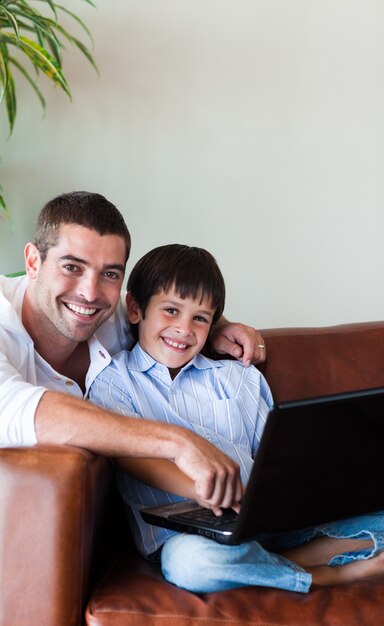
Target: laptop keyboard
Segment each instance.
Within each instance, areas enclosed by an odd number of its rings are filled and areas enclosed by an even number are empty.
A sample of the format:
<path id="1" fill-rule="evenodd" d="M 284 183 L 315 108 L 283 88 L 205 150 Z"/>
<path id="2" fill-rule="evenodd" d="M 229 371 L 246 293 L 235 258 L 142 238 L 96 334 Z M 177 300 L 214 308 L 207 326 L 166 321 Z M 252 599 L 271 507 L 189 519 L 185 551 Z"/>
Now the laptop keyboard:
<path id="1" fill-rule="evenodd" d="M 236 521 L 238 516 L 236 512 L 231 509 L 225 509 L 222 516 L 217 516 L 209 509 L 199 508 L 181 513 L 174 514 L 169 516 L 173 520 L 182 522 L 198 524 L 199 525 L 206 525 L 217 528 L 229 525 L 233 525 Z"/>

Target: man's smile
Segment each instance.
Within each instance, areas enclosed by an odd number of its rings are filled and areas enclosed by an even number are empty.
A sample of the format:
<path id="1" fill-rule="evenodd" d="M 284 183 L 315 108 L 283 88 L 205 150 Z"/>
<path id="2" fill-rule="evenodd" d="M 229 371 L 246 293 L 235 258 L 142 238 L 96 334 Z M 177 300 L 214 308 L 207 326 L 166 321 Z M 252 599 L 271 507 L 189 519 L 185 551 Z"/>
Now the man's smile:
<path id="1" fill-rule="evenodd" d="M 84 307 L 86 306 L 68 303 L 64 303 L 65 306 L 70 310 L 79 315 L 90 317 L 100 310 L 100 309 L 96 308 Z"/>

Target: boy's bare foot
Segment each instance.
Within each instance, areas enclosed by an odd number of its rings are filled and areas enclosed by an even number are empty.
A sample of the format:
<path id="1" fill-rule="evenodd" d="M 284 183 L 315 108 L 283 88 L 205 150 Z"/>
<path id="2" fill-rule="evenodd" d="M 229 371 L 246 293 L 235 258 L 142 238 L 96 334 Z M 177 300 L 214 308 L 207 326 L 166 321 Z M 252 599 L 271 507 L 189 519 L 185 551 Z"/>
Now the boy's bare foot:
<path id="1" fill-rule="evenodd" d="M 384 553 L 380 553 L 375 557 L 368 559 L 354 561 L 344 565 L 336 566 L 328 566 L 324 565 L 320 566 L 306 568 L 307 572 L 312 574 L 312 586 L 318 586 L 339 585 L 362 580 L 375 578 L 384 575 Z"/>

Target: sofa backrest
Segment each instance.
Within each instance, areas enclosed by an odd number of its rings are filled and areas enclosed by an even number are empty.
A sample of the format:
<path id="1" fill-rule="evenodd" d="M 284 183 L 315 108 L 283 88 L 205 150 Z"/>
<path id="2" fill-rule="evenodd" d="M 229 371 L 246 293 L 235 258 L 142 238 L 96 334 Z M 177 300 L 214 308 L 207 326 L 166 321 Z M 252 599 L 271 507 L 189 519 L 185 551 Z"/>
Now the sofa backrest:
<path id="1" fill-rule="evenodd" d="M 384 386 L 384 321 L 367 323 L 358 323 L 326 327 L 269 329 L 261 330 L 267 349 L 267 362 L 260 367 L 270 385 L 275 401 L 282 401 L 319 396 L 357 389 L 364 389 Z"/>

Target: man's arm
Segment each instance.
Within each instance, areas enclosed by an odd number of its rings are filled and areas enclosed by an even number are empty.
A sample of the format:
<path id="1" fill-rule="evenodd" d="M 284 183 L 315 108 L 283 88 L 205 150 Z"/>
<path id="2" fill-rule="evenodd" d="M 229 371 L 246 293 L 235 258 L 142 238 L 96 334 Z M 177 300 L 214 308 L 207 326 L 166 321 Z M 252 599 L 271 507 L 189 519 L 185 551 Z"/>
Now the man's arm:
<path id="1" fill-rule="evenodd" d="M 38 442 L 46 444 L 59 444 L 83 447 L 99 454 L 115 457 L 146 457 L 167 459 L 174 462 L 194 483 L 195 492 L 199 498 L 214 506 L 228 506 L 241 500 L 242 490 L 239 469 L 236 463 L 207 441 L 190 431 L 183 428 L 137 418 L 128 418 L 95 406 L 91 402 L 82 400 L 58 392 L 48 391 L 42 395 L 35 414 L 35 428 Z"/>
<path id="2" fill-rule="evenodd" d="M 202 506 L 212 509 L 216 515 L 221 515 L 223 510 L 219 507 L 226 508 L 231 507 L 238 512 L 240 508 L 240 500 L 236 503 L 224 499 L 220 506 L 213 505 L 202 498 L 196 492 L 194 482 L 171 462 L 164 459 L 143 459 L 122 457 L 117 459 L 117 463 L 120 469 L 128 473 L 138 480 L 154 488 L 171 493 L 190 499 L 196 500 Z"/>
<path id="3" fill-rule="evenodd" d="M 212 329 L 209 337 L 211 345 L 216 352 L 224 355 L 228 354 L 242 361 L 246 367 L 252 363 L 256 365 L 266 360 L 266 351 L 263 338 L 259 331 L 249 326 L 239 323 L 233 323 L 228 321 L 222 316 Z"/>

